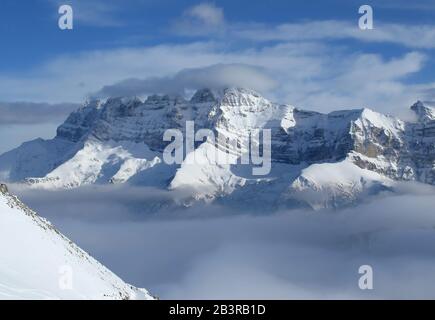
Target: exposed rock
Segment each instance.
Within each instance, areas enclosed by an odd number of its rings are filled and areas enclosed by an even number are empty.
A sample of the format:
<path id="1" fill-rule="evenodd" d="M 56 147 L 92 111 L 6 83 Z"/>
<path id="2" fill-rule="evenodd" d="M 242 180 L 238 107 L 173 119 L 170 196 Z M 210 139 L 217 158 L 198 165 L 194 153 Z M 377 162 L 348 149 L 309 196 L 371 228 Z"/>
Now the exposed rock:
<path id="1" fill-rule="evenodd" d="M 241 188 L 260 193 L 273 182 L 282 188 L 275 192 L 280 193 L 298 179 L 301 170 L 315 164 L 341 163 L 348 160 L 357 168 L 375 173 L 386 179 L 407 181 L 412 180 L 435 185 L 435 110 L 432 105 L 419 101 L 410 108 L 416 113 L 417 122 L 407 122 L 366 109 L 337 111 L 326 114 L 298 109 L 292 106 L 273 103 L 252 90 L 232 88 L 217 92 L 208 89 L 198 90 L 189 101 L 177 95 L 149 96 L 144 102 L 137 98 L 112 98 L 105 102 L 95 101 L 89 102 L 69 116 L 65 123 L 59 127 L 57 136 L 52 140 L 34 140 L 0 157 L 0 179 L 13 182 L 25 180 L 34 185 L 73 188 L 84 184 L 101 183 L 132 183 L 163 188 L 193 184 L 197 184 L 208 199 L 225 196 Z M 177 129 L 185 133 L 186 121 L 195 121 L 195 129 L 210 129 L 232 143 L 216 147 L 223 152 L 229 152 L 238 158 L 250 147 L 246 142 L 252 133 L 260 129 L 270 129 L 272 138 L 272 167 L 283 168 L 278 175 L 267 180 L 267 187 L 261 177 L 248 178 L 230 166 L 218 166 L 209 162 L 207 166 L 194 168 L 169 166 L 164 163 L 162 153 L 168 143 L 162 140 L 166 129 Z M 351 192 L 360 192 L 370 184 L 357 182 L 353 176 L 349 185 L 360 185 Z M 205 155 L 208 147 L 195 144 L 196 152 Z M 299 185 L 305 188 L 316 184 L 312 180 Z M 340 190 L 344 187 L 336 185 L 328 189 Z M 362 172 L 350 170 L 358 176 Z M 377 175 L 370 178 L 378 179 Z"/>
<path id="2" fill-rule="evenodd" d="M 3 194 L 7 194 L 9 193 L 8 188 L 6 184 L 0 184 L 0 193 Z"/>

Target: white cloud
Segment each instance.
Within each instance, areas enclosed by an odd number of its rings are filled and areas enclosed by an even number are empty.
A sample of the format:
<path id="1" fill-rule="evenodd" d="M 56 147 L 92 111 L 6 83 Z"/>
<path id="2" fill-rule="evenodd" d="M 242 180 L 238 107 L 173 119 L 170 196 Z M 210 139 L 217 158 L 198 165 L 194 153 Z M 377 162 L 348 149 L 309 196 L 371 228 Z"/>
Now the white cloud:
<path id="1" fill-rule="evenodd" d="M 50 139 L 54 137 L 56 133 L 56 129 L 59 124 L 45 123 L 39 123 L 31 124 L 28 123 L 24 124 L 0 124 L 0 137 L 2 137 L 0 140 L 0 155 L 15 148 L 25 142 L 33 140 L 37 138 Z"/>
<path id="2" fill-rule="evenodd" d="M 62 121 L 73 111 L 79 107 L 79 104 L 67 103 L 54 104 L 42 103 L 20 102 L 0 102 L 0 112 L 1 116 L 0 121 L 0 125 L 9 125 L 32 124 L 43 124 L 52 123 L 57 124 Z"/>
<path id="3" fill-rule="evenodd" d="M 173 76 L 165 77 L 156 77 L 144 79 L 138 79 L 134 78 L 121 81 L 112 85 L 106 86 L 95 95 L 100 97 L 121 96 L 134 96 L 147 95 L 155 93 L 160 94 L 179 94 L 183 95 L 192 91 L 204 88 L 222 89 L 230 87 L 241 87 L 250 88 L 259 91 L 267 92 L 276 86 L 276 82 L 263 70 L 257 67 L 241 64 L 219 64 L 200 68 L 185 69 L 177 73 Z"/>
<path id="4" fill-rule="evenodd" d="M 21 74 L 0 74 L 0 97 L 5 101 L 23 100 L 45 102 L 82 101 L 86 96 L 102 90 L 111 94 L 132 93 L 139 91 L 181 91 L 186 88 L 193 88 L 209 86 L 243 86 L 252 87 L 274 100 L 321 111 L 329 111 L 333 109 L 367 106 L 383 112 L 398 113 L 418 99 L 433 99 L 433 84 L 407 84 L 407 77 L 422 70 L 430 55 L 427 49 L 435 47 L 435 28 L 430 25 L 419 25 L 375 24 L 375 30 L 359 30 L 357 20 L 353 23 L 335 20 L 302 22 L 276 25 L 252 24 L 231 24 L 226 21 L 222 9 L 211 3 L 202 3 L 186 10 L 176 25 L 178 31 L 187 35 L 210 34 L 220 35 L 214 41 L 159 45 L 140 48 L 125 48 L 83 52 L 79 54 L 62 56 Z M 381 54 L 367 54 L 362 51 L 355 52 L 344 43 L 336 43 L 328 40 L 353 39 L 362 41 L 399 44 L 413 49 L 407 53 L 397 54 L 387 59 Z M 104 14 L 108 9 L 98 0 L 92 0 L 88 5 L 98 9 L 88 11 Z"/>
<path id="5" fill-rule="evenodd" d="M 375 21 L 375 26 L 373 30 L 360 30 L 356 19 L 354 23 L 345 21 L 333 20 L 325 20 L 323 21 L 311 21 L 295 23 L 289 23 L 272 26 L 261 24 L 246 24 L 234 25 L 230 28 L 232 36 L 255 41 L 307 41 L 311 40 L 321 41 L 332 40 L 353 39 L 365 42 L 384 43 L 392 43 L 411 48 L 422 48 L 431 49 L 435 48 L 435 25 L 403 25 L 387 23 L 383 23 Z"/>
<path id="6" fill-rule="evenodd" d="M 133 188 L 125 186 L 96 186 L 64 191 L 23 190 L 18 193 L 29 204 L 50 220 L 74 241 L 130 283 L 146 288 L 163 299 L 274 299 L 304 298 L 393 299 L 434 298 L 435 260 L 433 253 L 433 244 L 435 240 L 434 189 L 430 186 L 404 184 L 403 193 L 340 211 L 311 213 L 297 210 L 269 213 L 264 216 L 253 215 L 226 207 L 208 205 L 179 210 L 163 209 L 153 216 L 142 210 L 167 196 L 163 191 L 146 188 Z M 364 264 L 372 265 L 374 272 L 374 290 L 361 291 L 358 287 L 358 267 Z"/>
<path id="7" fill-rule="evenodd" d="M 121 2 L 116 3 L 112 1 L 102 0 L 54 0 L 48 0 L 58 7 L 61 5 L 67 4 L 72 6 L 74 14 L 74 19 L 81 24 L 99 27 L 117 27 L 123 25 L 124 23 L 116 14 L 122 9 Z"/>
<path id="8" fill-rule="evenodd" d="M 222 25 L 224 22 L 224 14 L 223 9 L 218 7 L 213 4 L 209 3 L 202 3 L 192 7 L 185 12 L 185 15 L 190 17 L 196 19 L 200 20 L 203 24 L 207 25 L 216 26 Z"/>
<path id="9" fill-rule="evenodd" d="M 98 91 L 105 86 L 129 79 L 146 79 L 157 78 L 169 80 L 168 85 L 172 85 L 182 78 L 187 79 L 185 69 L 197 69 L 195 79 L 189 79 L 199 85 L 203 78 L 205 85 L 225 84 L 231 71 L 233 84 L 257 86 L 265 96 L 282 103 L 289 103 L 306 108 L 322 111 L 329 111 L 333 109 L 368 106 L 381 111 L 396 113 L 395 110 L 406 108 L 417 99 L 425 100 L 428 93 L 426 85 L 406 85 L 406 78 L 424 67 L 425 55 L 414 51 L 391 59 L 386 59 L 377 54 L 353 53 L 342 47 L 331 46 L 315 42 L 293 42 L 276 44 L 254 48 L 231 50 L 223 43 L 198 42 L 197 43 L 87 52 L 72 56 L 62 56 L 25 74 L 15 75 L 0 75 L 0 95 L 4 101 L 20 100 L 57 102 L 66 101 L 82 102 L 85 96 Z M 219 78 L 206 80 L 207 74 L 199 69 L 207 70 Z M 219 69 L 210 66 L 220 64 L 233 66 Z"/>
<path id="10" fill-rule="evenodd" d="M 290 23 L 274 24 L 254 23 L 230 23 L 225 21 L 223 9 L 208 3 L 203 3 L 186 10 L 175 25 L 174 32 L 186 36 L 194 36 L 203 35 L 224 37 L 228 40 L 233 39 L 248 40 L 256 42 L 279 41 L 283 42 L 294 41 L 322 41 L 352 39 L 364 42 L 383 43 L 390 43 L 412 48 L 435 49 L 435 24 L 409 24 L 385 23 L 376 18 L 374 23 L 375 27 L 371 30 L 360 30 L 356 14 L 354 21 L 336 20 L 301 21 Z M 407 2 L 406 7 L 412 9 L 422 9 L 431 10 L 434 6 L 425 1 L 411 5 Z M 384 4 L 387 5 L 402 7 L 399 3 Z"/>
<path id="11" fill-rule="evenodd" d="M 226 23 L 223 9 L 211 3 L 201 3 L 186 10 L 181 17 L 176 20 L 172 29 L 177 34 L 187 36 L 196 36 L 214 34 L 216 35 L 225 33 Z"/>
<path id="12" fill-rule="evenodd" d="M 302 94 L 298 95 L 297 100 L 306 105 L 319 109 L 323 107 L 335 108 L 368 107 L 383 112 L 394 114 L 399 114 L 417 100 L 422 98 L 423 92 L 416 86 L 408 85 L 403 81 L 408 76 L 422 69 L 425 61 L 425 56 L 419 53 L 412 52 L 400 57 L 388 60 L 374 54 L 364 54 L 354 55 L 350 58 L 332 62 L 324 72 L 324 78 L 302 84 L 301 90 Z M 314 88 L 310 95 L 309 90 L 302 90 L 305 85 L 309 88 Z"/>
<path id="13" fill-rule="evenodd" d="M 65 103 L 55 104 L 40 103 L 20 102 L 0 102 L 0 138 L 0 154 L 10 150 L 20 145 L 21 143 L 39 138 L 51 138 L 55 136 L 57 126 L 65 120 L 69 113 L 78 108 L 78 104 Z"/>

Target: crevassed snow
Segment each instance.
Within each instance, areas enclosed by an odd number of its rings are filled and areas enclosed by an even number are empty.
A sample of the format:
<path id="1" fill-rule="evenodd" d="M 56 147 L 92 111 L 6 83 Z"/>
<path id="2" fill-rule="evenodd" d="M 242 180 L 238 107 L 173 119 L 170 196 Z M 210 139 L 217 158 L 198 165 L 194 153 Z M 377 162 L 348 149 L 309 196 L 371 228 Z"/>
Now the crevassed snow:
<path id="1" fill-rule="evenodd" d="M 145 289 L 137 289 L 125 283 L 118 277 L 57 231 L 49 222 L 38 216 L 12 195 L 0 193 L 0 299 L 153 299 Z"/>

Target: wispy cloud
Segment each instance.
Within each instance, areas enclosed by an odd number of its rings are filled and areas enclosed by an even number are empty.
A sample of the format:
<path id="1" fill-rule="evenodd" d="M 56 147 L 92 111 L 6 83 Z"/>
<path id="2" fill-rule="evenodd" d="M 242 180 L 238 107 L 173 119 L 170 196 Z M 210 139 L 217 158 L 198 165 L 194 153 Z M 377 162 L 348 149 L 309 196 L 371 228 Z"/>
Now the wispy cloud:
<path id="1" fill-rule="evenodd" d="M 202 24 L 206 25 L 215 26 L 221 26 L 224 22 L 224 14 L 223 9 L 218 7 L 211 3 L 202 3 L 192 7 L 185 11 L 185 15 L 194 19 L 199 20 Z"/>
<path id="2" fill-rule="evenodd" d="M 0 75 L 0 95 L 5 102 L 17 100 L 58 102 L 63 101 L 80 102 L 87 96 L 97 92 L 116 95 L 152 91 L 165 92 L 207 86 L 250 86 L 272 99 L 322 111 L 328 111 L 334 109 L 367 106 L 384 112 L 395 113 L 395 109 L 403 109 L 418 99 L 431 99 L 433 84 L 409 83 L 408 78 L 422 70 L 431 58 L 431 50 L 434 46 L 435 28 L 429 25 L 419 25 L 375 24 L 375 30 L 359 30 L 356 23 L 335 20 L 321 21 L 307 21 L 283 24 L 231 23 L 226 19 L 222 8 L 209 3 L 203 3 L 185 10 L 180 19 L 189 25 L 193 21 L 200 24 L 200 31 L 210 32 L 209 27 L 223 31 L 226 35 L 210 36 L 213 41 L 191 42 L 190 38 L 182 44 L 165 44 L 146 47 L 112 49 L 83 52 L 79 54 L 59 56 L 51 61 L 19 74 Z M 377 53 L 365 53 L 363 49 L 356 51 L 344 42 L 337 43 L 332 40 L 348 39 L 378 43 L 394 43 L 403 47 L 395 54 L 391 52 L 387 58 L 381 50 Z"/>
<path id="3" fill-rule="evenodd" d="M 66 118 L 71 112 L 79 107 L 79 104 L 69 103 L 52 104 L 46 103 L 16 102 L 0 102 L 0 125 L 8 125 L 29 124 L 33 125 L 38 124 L 53 123 L 58 124 Z"/>
<path id="4" fill-rule="evenodd" d="M 432 186 L 406 185 L 403 194 L 379 199 L 375 202 L 337 212 L 319 212 L 313 215 L 308 212 L 295 210 L 275 213 L 264 216 L 241 214 L 228 208 L 209 206 L 179 210 L 163 210 L 153 217 L 143 211 L 146 203 L 162 197 L 161 192 L 146 189 L 111 187 L 96 187 L 57 192 L 37 191 L 19 192 L 22 198 L 46 217 L 77 243 L 130 283 L 147 288 L 164 299 L 274 299 L 333 298 L 374 299 L 435 298 L 435 290 L 432 284 L 435 279 L 433 250 L 435 217 L 432 213 L 435 203 Z M 372 265 L 374 273 L 374 290 L 361 291 L 358 287 L 358 267 L 364 264 Z"/>
<path id="5" fill-rule="evenodd" d="M 57 126 L 64 121 L 71 112 L 79 107 L 79 104 L 69 103 L 60 103 L 56 104 L 24 102 L 0 102 L 0 138 L 0 154 L 15 148 L 25 141 L 33 140 L 36 138 L 51 138 L 55 136 Z"/>
<path id="6" fill-rule="evenodd" d="M 185 10 L 182 16 L 176 20 L 173 27 L 173 31 L 178 34 L 189 36 L 207 35 L 210 34 L 223 33 L 226 26 L 223 8 L 217 7 L 215 4 L 204 2 L 189 8 Z"/>
<path id="7" fill-rule="evenodd" d="M 410 48 L 435 49 L 435 24 L 421 24 L 417 23 L 412 25 L 382 22 L 382 20 L 375 19 L 375 28 L 371 30 L 361 30 L 358 25 L 358 21 L 332 20 L 300 21 L 278 24 L 227 22 L 225 18 L 223 9 L 207 3 L 203 3 L 187 10 L 177 22 L 174 31 L 185 36 L 194 36 L 203 35 L 214 36 L 225 36 L 226 40 L 242 39 L 257 42 L 279 41 L 283 42 L 294 41 L 320 41 L 325 42 L 333 40 L 346 40 L 351 39 L 364 42 L 383 43 L 391 43 Z M 417 2 L 411 5 L 407 3 L 406 8 L 435 8 L 433 4 L 428 2 Z M 386 3 L 385 5 L 401 7 L 400 3 Z"/>
<path id="8" fill-rule="evenodd" d="M 122 9 L 122 3 L 118 2 L 102 0 L 62 0 L 48 0 L 54 5 L 58 7 L 61 5 L 67 4 L 72 6 L 74 13 L 74 20 L 86 26 L 105 27 L 118 27 L 124 25 L 124 21 L 120 19 L 118 14 Z"/>
<path id="9" fill-rule="evenodd" d="M 203 88 L 223 89 L 229 87 L 245 87 L 260 91 L 266 92 L 274 88 L 277 84 L 267 72 L 258 67 L 241 64 L 218 64 L 201 68 L 184 69 L 173 76 L 142 79 L 127 79 L 112 85 L 106 86 L 95 95 L 99 97 L 146 95 L 156 93 L 172 93 L 184 95 L 186 92 Z"/>
<path id="10" fill-rule="evenodd" d="M 426 100 L 427 89 L 426 85 L 411 85 L 406 83 L 407 77 L 421 70 L 424 66 L 427 56 L 418 52 L 412 52 L 389 59 L 377 54 L 354 53 L 344 48 L 339 48 L 316 42 L 285 42 L 263 46 L 255 49 L 251 48 L 231 50 L 223 43 L 197 42 L 197 43 L 87 52 L 80 55 L 60 57 L 39 68 L 18 76 L 0 76 L 0 95 L 5 100 L 13 101 L 19 96 L 20 100 L 53 102 L 66 101 L 80 102 L 87 96 L 104 88 L 105 93 L 132 93 L 141 88 L 158 89 L 164 87 L 165 81 L 169 88 L 184 86 L 197 87 L 204 81 L 203 86 L 212 85 L 256 86 L 267 97 L 278 101 L 321 111 L 329 111 L 334 109 L 367 106 L 384 112 L 393 113 L 398 109 L 406 108 L 418 99 Z M 122 87 L 122 92 L 109 91 L 116 88 Z M 109 84 L 118 84 L 112 88 Z M 186 69 L 193 70 L 179 72 Z"/>
<path id="11" fill-rule="evenodd" d="M 353 39 L 365 42 L 384 43 L 392 43 L 411 48 L 420 48 L 431 49 L 435 48 L 435 25 L 403 25 L 387 23 L 375 23 L 375 28 L 372 30 L 360 30 L 357 23 L 352 23 L 344 21 L 331 20 L 325 21 L 310 21 L 306 22 L 282 24 L 273 26 L 257 24 L 235 26 L 232 30 L 234 36 L 247 39 L 254 41 L 307 41 L 311 40 L 322 41 L 346 39 Z"/>

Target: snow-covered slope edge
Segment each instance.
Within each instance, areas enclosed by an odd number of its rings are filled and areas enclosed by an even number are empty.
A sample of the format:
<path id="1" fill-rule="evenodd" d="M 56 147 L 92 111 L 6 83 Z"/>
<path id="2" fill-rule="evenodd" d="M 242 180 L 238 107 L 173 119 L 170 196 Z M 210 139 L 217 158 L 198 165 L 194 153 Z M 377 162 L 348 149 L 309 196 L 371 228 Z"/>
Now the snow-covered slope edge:
<path id="1" fill-rule="evenodd" d="M 118 277 L 60 233 L 46 220 L 40 217 L 19 200 L 16 196 L 10 194 L 5 186 L 1 185 L 0 194 L 0 299 L 99 299 L 154 299 L 145 289 L 138 289 L 125 283 Z"/>

